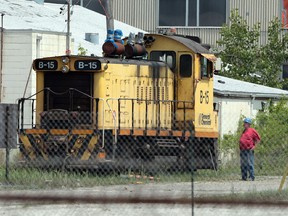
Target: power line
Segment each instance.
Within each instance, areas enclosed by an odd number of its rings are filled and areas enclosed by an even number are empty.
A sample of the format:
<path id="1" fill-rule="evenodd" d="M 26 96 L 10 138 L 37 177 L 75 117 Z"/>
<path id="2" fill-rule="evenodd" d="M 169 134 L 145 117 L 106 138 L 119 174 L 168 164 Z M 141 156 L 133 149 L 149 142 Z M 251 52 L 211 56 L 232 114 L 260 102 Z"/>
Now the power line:
<path id="1" fill-rule="evenodd" d="M 92 0 L 90 0 L 86 5 L 85 7 L 84 5 L 85 8 L 89 6 Z"/>
<path id="2" fill-rule="evenodd" d="M 109 14 L 109 17 L 105 7 L 104 6 L 102 2 L 102 0 L 98 0 L 98 1 L 100 4 L 102 8 L 103 9 L 106 16 L 106 17 L 111 18 Z"/>

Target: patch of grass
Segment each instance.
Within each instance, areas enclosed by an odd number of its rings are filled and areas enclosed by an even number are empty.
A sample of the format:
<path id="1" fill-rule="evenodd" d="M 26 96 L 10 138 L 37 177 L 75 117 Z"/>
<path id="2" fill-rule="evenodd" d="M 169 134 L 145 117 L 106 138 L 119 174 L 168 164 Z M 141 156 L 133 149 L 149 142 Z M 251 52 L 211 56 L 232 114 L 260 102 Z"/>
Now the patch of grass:
<path id="1" fill-rule="evenodd" d="M 137 184 L 157 183 L 160 182 L 162 183 L 167 182 L 191 182 L 191 173 L 178 173 L 168 174 L 170 173 L 156 175 L 152 176 L 146 175 L 140 175 L 131 173 L 117 174 L 110 173 L 105 175 L 103 174 L 97 174 L 89 172 L 61 171 L 57 171 L 53 170 L 48 171 L 39 169 L 25 168 L 15 168 L 9 170 L 9 180 L 8 184 L 10 189 L 43 189 L 66 188 L 91 187 L 98 186 L 114 185 Z M 5 168 L 0 167 L 0 184 L 4 185 L 7 183 L 5 177 Z M 7 189 L 7 187 L 1 187 L 3 188 Z"/>
<path id="2" fill-rule="evenodd" d="M 144 174 L 140 175 L 137 173 L 129 173 L 115 174 L 111 173 L 106 175 L 102 174 L 97 174 L 89 172 L 62 171 L 50 170 L 50 171 L 33 168 L 11 168 L 9 171 L 9 181 L 13 188 L 36 189 L 67 188 L 86 187 L 113 185 L 159 183 L 168 183 L 191 182 L 192 178 L 192 172 L 159 172 L 153 176 Z M 193 172 L 194 181 L 222 181 L 239 179 L 240 174 L 231 168 L 226 168 L 224 169 L 219 169 L 217 172 L 213 170 L 198 170 L 197 172 Z M 0 166 L 0 184 L 6 183 L 5 174 L 5 168 Z"/>
<path id="3" fill-rule="evenodd" d="M 9 180 L 11 188 L 26 189 L 42 189 L 65 188 L 71 188 L 88 187 L 112 185 L 142 184 L 153 183 L 167 183 L 192 182 L 192 173 L 190 172 L 159 172 L 153 176 L 144 174 L 141 175 L 137 173 L 121 173 L 99 174 L 88 172 L 62 171 L 52 170 L 49 171 L 41 169 L 31 168 L 15 168 L 11 167 L 9 171 Z M 224 167 L 220 167 L 217 171 L 213 170 L 198 170 L 193 173 L 194 181 L 228 181 L 239 180 L 241 176 L 240 173 L 240 167 L 230 166 L 226 166 Z M 5 168 L 0 166 L 0 185 L 6 185 L 5 172 Z M 262 173 L 256 170 L 256 177 Z"/>
<path id="4" fill-rule="evenodd" d="M 16 169 L 11 169 L 9 175 L 9 183 L 15 188 L 21 189 L 21 188 L 25 189 L 29 188 L 30 189 L 40 189 L 63 188 L 88 187 L 103 185 L 125 184 L 129 183 L 128 179 L 122 178 L 118 176 L 114 175 L 99 176 L 86 172 L 85 173 L 53 171 L 48 171 L 36 169 L 30 169 L 26 168 L 24 169 L 18 168 Z M 4 183 L 6 182 L 5 175 L 5 169 L 0 168 L 0 182 Z"/>

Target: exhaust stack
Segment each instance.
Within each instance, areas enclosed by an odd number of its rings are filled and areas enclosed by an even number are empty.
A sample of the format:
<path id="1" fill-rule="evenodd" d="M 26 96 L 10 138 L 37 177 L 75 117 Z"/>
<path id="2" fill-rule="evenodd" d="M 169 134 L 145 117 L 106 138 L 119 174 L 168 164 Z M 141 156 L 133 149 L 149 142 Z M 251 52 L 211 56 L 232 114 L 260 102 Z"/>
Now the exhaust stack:
<path id="1" fill-rule="evenodd" d="M 103 6 L 106 16 L 106 22 L 107 36 L 105 42 L 102 47 L 102 49 L 105 55 L 107 56 L 122 55 L 124 52 L 125 51 L 123 39 L 122 41 L 121 38 L 123 35 L 122 31 L 118 29 L 114 30 L 114 21 L 112 7 L 112 0 L 102 0 L 103 2 Z"/>
<path id="2" fill-rule="evenodd" d="M 106 24 L 107 36 L 107 40 L 109 36 L 110 38 L 112 33 L 112 38 L 110 39 L 113 39 L 114 29 L 114 21 L 112 7 L 112 0 L 102 0 L 103 9 L 104 9 L 106 16 Z"/>

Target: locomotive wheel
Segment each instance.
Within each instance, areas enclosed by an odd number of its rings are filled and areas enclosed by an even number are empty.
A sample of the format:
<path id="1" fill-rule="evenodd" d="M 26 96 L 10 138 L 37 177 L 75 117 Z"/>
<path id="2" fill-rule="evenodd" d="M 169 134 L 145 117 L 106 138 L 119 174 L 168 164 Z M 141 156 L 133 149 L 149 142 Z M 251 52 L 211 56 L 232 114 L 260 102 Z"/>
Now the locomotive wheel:
<path id="1" fill-rule="evenodd" d="M 181 151 L 179 157 L 177 166 L 179 171 L 186 172 L 196 171 L 195 161 L 194 154 L 194 146 L 195 144 L 192 139 L 189 139 L 189 140 L 182 143 L 181 148 L 182 146 Z"/>

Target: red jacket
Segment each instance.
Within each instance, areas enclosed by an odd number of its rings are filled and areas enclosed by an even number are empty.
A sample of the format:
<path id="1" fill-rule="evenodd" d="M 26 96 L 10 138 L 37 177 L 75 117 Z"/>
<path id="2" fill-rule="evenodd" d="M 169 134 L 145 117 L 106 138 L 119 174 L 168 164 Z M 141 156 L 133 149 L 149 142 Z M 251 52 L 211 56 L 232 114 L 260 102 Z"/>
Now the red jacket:
<path id="1" fill-rule="evenodd" d="M 260 136 L 256 130 L 252 128 L 248 128 L 244 130 L 240 138 L 240 150 L 247 150 L 254 149 L 256 144 L 255 143 L 261 140 Z"/>

